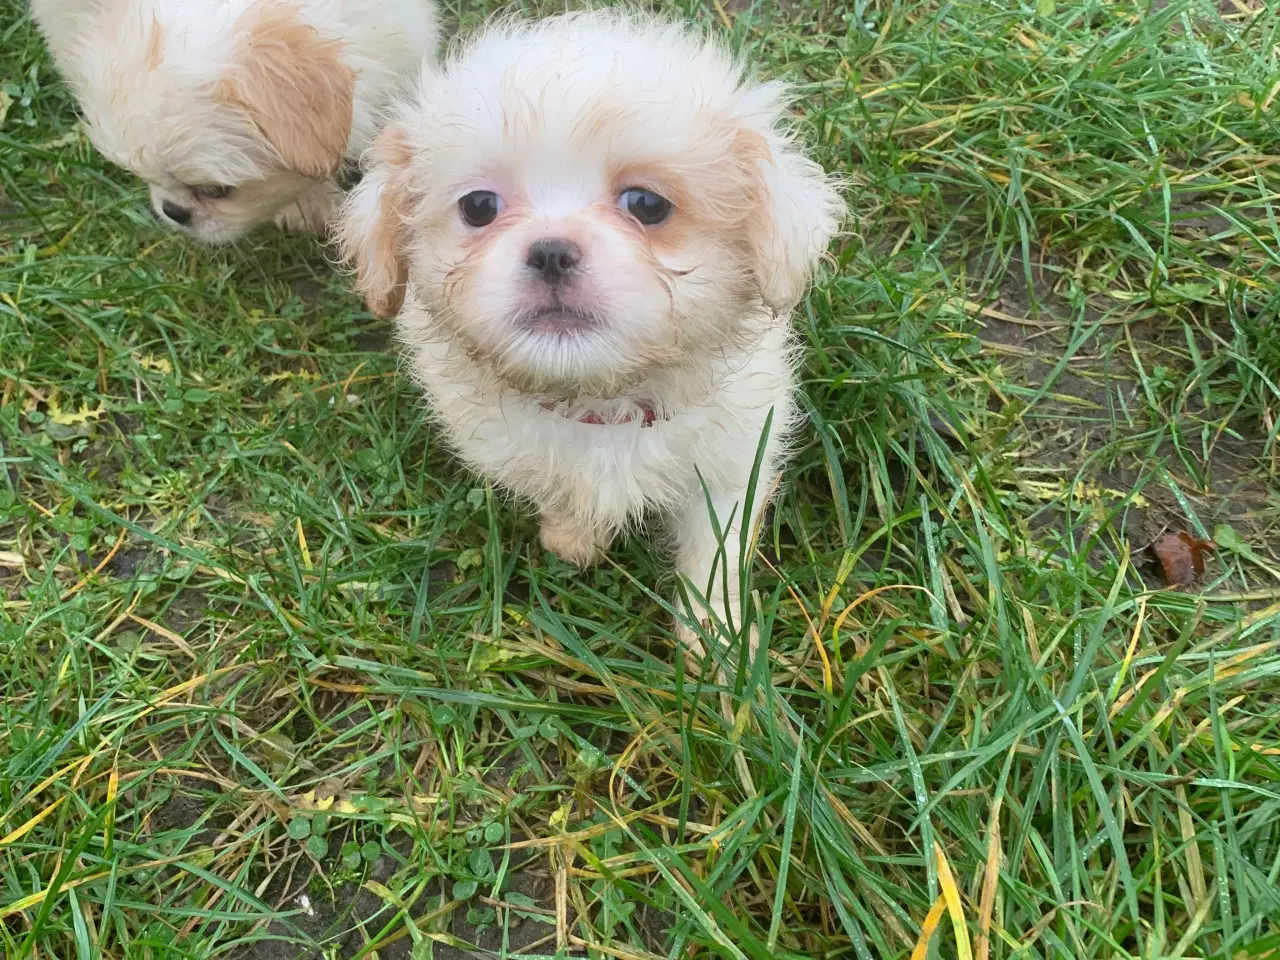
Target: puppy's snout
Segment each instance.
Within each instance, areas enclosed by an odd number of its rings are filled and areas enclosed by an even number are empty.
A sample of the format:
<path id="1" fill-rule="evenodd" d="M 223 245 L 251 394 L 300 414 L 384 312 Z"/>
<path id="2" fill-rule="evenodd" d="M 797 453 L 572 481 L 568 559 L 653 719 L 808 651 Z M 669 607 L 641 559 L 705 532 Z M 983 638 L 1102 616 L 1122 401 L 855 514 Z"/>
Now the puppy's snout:
<path id="1" fill-rule="evenodd" d="M 168 200 L 162 201 L 161 208 L 164 216 L 179 226 L 185 226 L 189 224 L 192 216 L 191 210 L 177 205 Z"/>
<path id="2" fill-rule="evenodd" d="M 582 259 L 582 251 L 577 245 L 569 241 L 557 239 L 535 241 L 530 247 L 526 257 L 526 265 L 540 276 L 543 281 L 553 286 L 559 285 L 575 274 Z"/>

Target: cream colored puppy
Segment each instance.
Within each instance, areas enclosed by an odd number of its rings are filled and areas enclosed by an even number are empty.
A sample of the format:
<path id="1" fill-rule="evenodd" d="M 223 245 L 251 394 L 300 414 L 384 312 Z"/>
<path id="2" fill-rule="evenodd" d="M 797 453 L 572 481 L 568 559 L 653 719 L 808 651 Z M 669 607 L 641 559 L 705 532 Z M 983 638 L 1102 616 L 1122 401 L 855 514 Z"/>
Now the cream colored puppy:
<path id="1" fill-rule="evenodd" d="M 699 597 L 697 616 L 737 625 L 742 523 L 755 521 L 774 484 L 795 413 L 789 315 L 836 229 L 843 207 L 831 182 L 784 131 L 785 90 L 777 84 L 752 84 L 726 51 L 677 25 L 603 12 L 497 25 L 465 47 L 398 109 L 373 149 L 363 181 L 351 194 L 338 230 L 372 311 L 397 317 L 398 335 L 439 422 L 469 465 L 538 507 L 543 545 L 572 563 L 589 564 L 627 525 L 653 514 L 666 519 L 680 566 Z M 753 504 L 746 499 L 766 422 L 771 420 Z"/>
<path id="2" fill-rule="evenodd" d="M 90 138 L 106 157 L 149 183 L 154 211 L 161 220 L 208 244 L 232 241 L 257 224 L 272 219 L 288 229 L 322 231 L 340 196 L 334 178 L 346 157 L 355 158 L 370 145 L 381 112 L 437 46 L 437 18 L 432 0 L 32 0 L 32 10 L 58 65 L 78 97 Z"/>

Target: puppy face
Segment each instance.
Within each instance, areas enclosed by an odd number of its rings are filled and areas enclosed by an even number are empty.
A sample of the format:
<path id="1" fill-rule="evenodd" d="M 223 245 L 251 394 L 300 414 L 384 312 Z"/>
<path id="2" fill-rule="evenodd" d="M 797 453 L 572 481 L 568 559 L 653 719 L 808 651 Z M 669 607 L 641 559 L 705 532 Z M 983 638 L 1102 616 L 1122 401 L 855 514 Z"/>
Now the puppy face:
<path id="1" fill-rule="evenodd" d="M 351 126 L 353 74 L 339 59 L 341 43 L 322 38 L 293 3 L 263 0 L 246 5 L 172 0 L 119 0 L 93 5 L 54 24 L 41 18 L 46 31 L 75 31 L 53 46 L 64 72 L 76 90 L 91 139 L 106 157 L 149 183 L 153 209 L 161 221 L 207 243 L 227 242 L 284 210 L 316 181 L 330 177 L 341 164 Z"/>
<path id="2" fill-rule="evenodd" d="M 600 13 L 558 17 L 532 25 L 499 27 L 459 55 L 441 74 L 424 77 L 419 94 L 381 136 L 365 179 L 349 203 L 343 226 L 344 243 L 357 262 L 358 283 L 376 312 L 395 312 L 407 281 L 441 329 L 512 384 L 528 392 L 609 397 L 660 369 L 696 359 L 752 334 L 802 295 L 809 271 L 834 232 L 841 204 L 820 168 L 803 157 L 777 128 L 783 110 L 778 86 L 742 86 L 739 70 L 725 54 L 672 26 Z"/>

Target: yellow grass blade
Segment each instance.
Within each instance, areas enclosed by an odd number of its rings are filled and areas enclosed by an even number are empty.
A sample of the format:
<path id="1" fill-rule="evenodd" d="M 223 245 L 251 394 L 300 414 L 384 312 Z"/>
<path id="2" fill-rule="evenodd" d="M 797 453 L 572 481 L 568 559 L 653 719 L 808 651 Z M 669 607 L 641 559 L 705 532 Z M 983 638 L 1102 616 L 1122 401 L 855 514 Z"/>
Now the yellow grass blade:
<path id="1" fill-rule="evenodd" d="M 65 794 L 52 804 L 31 818 L 4 837 L 0 839 L 0 847 L 6 846 L 19 840 L 56 810 L 66 798 Z"/>
<path id="2" fill-rule="evenodd" d="M 972 960 L 972 952 L 959 891 L 942 848 L 935 839 L 935 854 L 939 884 L 942 889 L 955 934 L 957 955 L 958 960 Z"/>
<path id="3" fill-rule="evenodd" d="M 304 566 L 307 571 L 311 571 L 313 568 L 312 560 L 308 545 L 303 528 L 301 517 L 295 517 L 296 533 L 301 554 L 304 562 Z"/>
<path id="4" fill-rule="evenodd" d="M 940 895 L 931 907 L 923 923 L 919 938 L 911 954 L 910 960 L 924 960 L 927 954 L 930 940 L 940 921 L 946 906 L 946 900 L 945 895 Z"/>
<path id="5" fill-rule="evenodd" d="M 104 826 L 104 855 L 106 859 L 110 859 L 113 846 L 115 814 L 115 801 L 118 794 L 119 782 L 118 758 L 113 764 L 108 781 L 106 803 L 108 808 Z"/>
<path id="6" fill-rule="evenodd" d="M 988 848 L 979 908 L 979 933 L 975 952 L 977 960 L 988 960 L 990 945 L 990 931 L 995 895 L 998 882 L 1001 854 L 999 817 L 1002 804 L 999 797 L 994 804 L 991 812 L 988 831 Z"/>

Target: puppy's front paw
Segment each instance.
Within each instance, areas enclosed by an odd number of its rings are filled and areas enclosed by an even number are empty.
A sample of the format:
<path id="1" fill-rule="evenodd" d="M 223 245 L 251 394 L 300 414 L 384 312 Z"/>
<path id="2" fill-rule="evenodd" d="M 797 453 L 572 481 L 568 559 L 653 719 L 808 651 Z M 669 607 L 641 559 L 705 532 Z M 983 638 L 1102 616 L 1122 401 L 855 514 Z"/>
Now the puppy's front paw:
<path id="1" fill-rule="evenodd" d="M 696 666 L 705 658 L 706 652 L 701 635 L 689 626 L 682 620 L 677 620 L 675 627 L 675 634 L 686 657 L 686 668 L 696 670 Z M 708 622 L 704 619 L 701 625 L 705 631 L 708 627 Z"/>
<path id="2" fill-rule="evenodd" d="M 704 636 L 711 637 L 718 647 L 724 642 L 713 630 L 710 619 L 704 617 L 700 621 L 702 633 L 697 632 L 685 623 L 683 619 L 678 619 L 675 626 L 675 635 L 682 645 L 694 660 L 702 660 L 706 655 L 706 648 L 703 641 Z M 751 625 L 748 631 L 747 638 L 750 659 L 754 660 L 759 651 L 759 631 L 757 625 Z M 736 653 L 732 656 L 736 661 Z"/>
<path id="3" fill-rule="evenodd" d="M 544 548 L 556 554 L 560 559 L 581 567 L 593 565 L 600 560 L 605 545 L 600 543 L 590 532 L 565 521 L 548 519 L 543 521 L 540 532 L 541 542 Z"/>
<path id="4" fill-rule="evenodd" d="M 336 211 L 341 194 L 340 188 L 330 180 L 314 185 L 299 197 L 275 217 L 275 224 L 282 229 L 290 232 L 322 235 L 325 231 L 328 223 Z"/>

